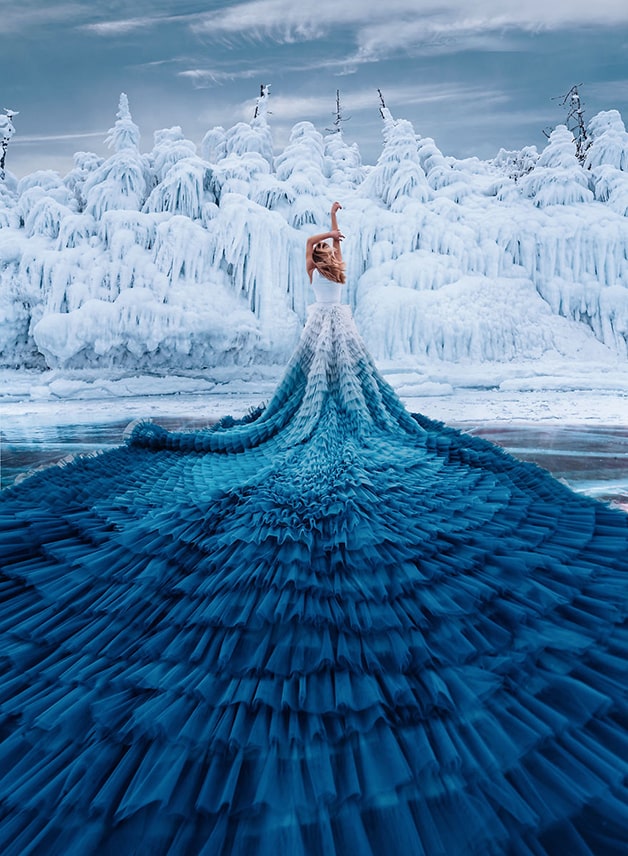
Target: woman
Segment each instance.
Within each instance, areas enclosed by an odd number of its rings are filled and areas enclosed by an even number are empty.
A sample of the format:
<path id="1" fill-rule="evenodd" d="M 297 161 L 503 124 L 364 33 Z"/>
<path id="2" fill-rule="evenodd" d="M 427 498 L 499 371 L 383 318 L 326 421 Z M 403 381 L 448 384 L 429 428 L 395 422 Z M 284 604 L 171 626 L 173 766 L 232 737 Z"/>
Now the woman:
<path id="1" fill-rule="evenodd" d="M 3 495 L 1 542 L 3 576 L 0 782 L 2 854 L 267 854 L 365 856 L 385 854 L 626 854 L 628 846 L 627 515 L 574 494 L 537 467 L 520 463 L 493 446 L 407 412 L 374 366 L 339 295 L 343 274 L 335 203 L 330 231 L 308 240 L 306 266 L 317 295 L 298 347 L 269 405 L 261 413 L 196 433 L 171 433 L 152 425 L 138 426 L 126 448 L 48 469 Z"/>

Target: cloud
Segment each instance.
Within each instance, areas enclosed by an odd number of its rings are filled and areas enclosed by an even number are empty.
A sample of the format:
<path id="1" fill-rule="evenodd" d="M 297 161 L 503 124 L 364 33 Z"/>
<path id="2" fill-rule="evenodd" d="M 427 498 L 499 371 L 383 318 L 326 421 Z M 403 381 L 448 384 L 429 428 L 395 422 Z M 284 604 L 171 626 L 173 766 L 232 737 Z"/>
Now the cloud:
<path id="1" fill-rule="evenodd" d="M 79 29 L 104 37 L 121 35 L 138 30 L 144 30 L 165 24 L 194 20 L 199 16 L 186 14 L 165 14 L 161 15 L 147 14 L 133 17 L 99 21 L 81 25 Z"/>
<path id="2" fill-rule="evenodd" d="M 226 71 L 215 69 L 208 69 L 196 68 L 178 72 L 177 76 L 187 79 L 192 82 L 195 89 L 201 89 L 210 87 L 214 85 L 220 85 L 226 82 L 238 79 L 247 79 L 264 76 L 259 70 L 253 69 Z"/>
<path id="3" fill-rule="evenodd" d="M 206 67 L 189 68 L 178 72 L 176 76 L 189 80 L 196 89 L 208 88 L 221 85 L 231 81 L 255 78 L 262 80 L 273 76 L 267 67 L 239 67 L 237 58 L 228 68 Z M 325 71 L 330 71 L 338 75 L 346 75 L 355 72 L 355 67 L 348 65 L 346 59 L 337 59 L 321 58 L 309 59 L 304 57 L 297 63 L 282 63 L 281 70 L 283 75 L 288 75 L 294 73 L 304 74 Z"/>
<path id="4" fill-rule="evenodd" d="M 449 40 L 467 39 L 487 34 L 512 30 L 536 31 L 546 29 L 618 25 L 628 23 L 628 4 L 623 0 L 600 0 L 596 3 L 593 22 L 590 0 L 479 0 L 469 6 L 468 0 L 401 0 L 368 0 L 340 3 L 335 0 L 310 0 L 297 4 L 290 0 L 249 0 L 234 4 L 230 3 L 215 11 L 199 16 L 191 25 L 192 31 L 209 39 L 271 39 L 277 42 L 313 41 L 332 34 L 340 28 L 351 29 L 357 50 L 355 60 L 375 59 L 415 44 L 444 44 Z"/>
<path id="5" fill-rule="evenodd" d="M 122 35 L 131 32 L 179 22 L 195 22 L 198 18 L 198 13 L 191 13 L 181 12 L 177 0 L 154 0 L 150 3 L 145 0 L 136 0 L 132 5 L 133 15 L 127 16 L 123 15 L 131 4 L 125 1 L 117 4 L 110 4 L 107 17 L 101 13 L 95 16 L 100 19 L 80 25 L 79 29 L 100 36 L 106 37 Z M 117 7 L 123 14 L 114 15 Z M 90 8 L 90 11 L 97 11 L 97 8 Z"/>
<path id="6" fill-rule="evenodd" d="M 259 39 L 270 38 L 279 42 L 313 41 L 320 38 L 339 25 L 356 25 L 364 17 L 371 18 L 369 7 L 373 0 L 366 0 L 363 6 L 354 2 L 339 3 L 334 0 L 321 0 L 315 3 L 310 0 L 297 4 L 290 0 L 249 0 L 235 4 L 230 4 L 218 10 L 202 15 L 191 26 L 193 31 L 208 38 L 226 36 Z M 407 6 L 410 0 L 390 0 L 395 5 Z"/>
<path id="7" fill-rule="evenodd" d="M 51 4 L 44 4 L 38 1 L 34 2 L 24 1 L 6 4 L 2 10 L 0 24 L 2 35 L 6 35 L 31 31 L 39 27 L 46 27 L 53 24 L 61 24 L 75 21 L 84 17 L 87 12 L 85 6 L 78 2 Z"/>
<path id="8" fill-rule="evenodd" d="M 24 135 L 16 134 L 12 141 L 12 146 L 24 144 L 36 144 L 53 142 L 77 140 L 91 138 L 100 138 L 104 140 L 107 134 L 107 130 L 100 130 L 102 131 L 71 133 L 67 134 L 47 135 Z"/>
<path id="9" fill-rule="evenodd" d="M 159 19 L 150 17 L 143 17 L 106 21 L 96 22 L 82 25 L 80 29 L 103 37 L 122 35 L 132 31 L 145 29 L 152 26 L 164 19 Z"/>

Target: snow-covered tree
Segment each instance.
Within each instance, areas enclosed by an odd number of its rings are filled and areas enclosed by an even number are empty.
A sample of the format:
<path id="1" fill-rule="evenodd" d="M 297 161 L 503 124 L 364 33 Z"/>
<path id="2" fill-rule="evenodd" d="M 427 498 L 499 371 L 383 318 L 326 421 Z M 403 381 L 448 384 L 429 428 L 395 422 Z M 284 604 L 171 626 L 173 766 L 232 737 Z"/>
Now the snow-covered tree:
<path id="1" fill-rule="evenodd" d="M 497 169 L 504 172 L 506 176 L 516 182 L 523 177 L 531 172 L 538 162 L 539 156 L 536 146 L 527 146 L 519 150 L 508 150 L 501 148 L 491 162 Z"/>
<path id="2" fill-rule="evenodd" d="M 382 107 L 384 146 L 376 165 L 366 178 L 361 191 L 377 198 L 387 207 L 395 211 L 401 211 L 410 202 L 425 202 L 431 198 L 432 192 L 420 162 L 415 131 L 411 123 L 406 120 L 394 120 L 388 108 Z"/>
<path id="3" fill-rule="evenodd" d="M 326 194 L 328 179 L 326 173 L 325 146 L 323 137 L 311 122 L 303 121 L 296 124 L 291 132 L 288 144 L 282 153 L 275 158 L 276 178 L 290 188 L 290 198 L 289 223 L 297 229 L 306 224 L 312 225 L 322 223 L 328 212 L 328 204 Z"/>
<path id="4" fill-rule="evenodd" d="M 267 119 L 270 94 L 270 86 L 261 86 L 261 93 L 257 99 L 254 117 L 249 125 L 241 121 L 224 133 L 224 148 L 225 156 L 233 155 L 242 156 L 252 152 L 258 154 L 265 159 L 271 168 L 274 160 L 272 135 Z"/>
<path id="5" fill-rule="evenodd" d="M 559 125 L 551 134 L 547 145 L 541 154 L 533 170 L 519 181 L 519 185 L 523 194 L 531 198 L 536 206 L 541 207 L 552 205 L 570 205 L 581 202 L 590 202 L 593 198 L 593 194 L 589 187 L 589 179 L 576 156 L 576 147 L 573 136 L 565 125 Z"/>
<path id="6" fill-rule="evenodd" d="M 586 152 L 585 167 L 591 170 L 596 198 L 606 203 L 618 213 L 628 217 L 628 136 L 621 115 L 615 110 L 601 112 L 594 116 L 589 124 L 589 134 L 590 144 Z"/>
<path id="7" fill-rule="evenodd" d="M 226 156 L 225 129 L 221 126 L 216 126 L 205 133 L 201 145 L 201 154 L 204 159 L 212 164 L 216 163 Z"/>
<path id="8" fill-rule="evenodd" d="M 617 110 L 600 111 L 593 117 L 588 126 L 590 142 L 585 161 L 585 168 L 593 169 L 599 166 L 607 165 L 628 173 L 628 134 L 621 116 Z"/>
<path id="9" fill-rule="evenodd" d="M 447 160 L 432 138 L 428 137 L 418 137 L 417 142 L 417 148 L 420 165 L 425 173 L 428 185 L 437 193 L 458 202 L 474 190 L 471 181 L 465 180 L 466 176 L 465 172 L 454 169 L 453 164 Z"/>
<path id="10" fill-rule="evenodd" d="M 84 182 L 84 192 L 86 200 L 85 210 L 98 220 L 105 211 L 125 209 L 140 210 L 146 198 L 149 184 L 146 164 L 139 152 L 140 133 L 138 128 L 132 120 L 126 94 L 121 93 L 116 123 L 110 130 L 106 139 L 109 146 L 114 149 L 114 154 L 102 163 Z"/>
<path id="11" fill-rule="evenodd" d="M 155 145 L 147 159 L 150 165 L 155 185 L 144 205 L 143 210 L 147 212 L 169 212 L 173 214 L 181 214 L 195 220 L 202 219 L 205 209 L 205 203 L 215 203 L 215 198 L 210 189 L 212 174 L 209 164 L 196 155 L 196 147 L 192 141 L 185 139 L 179 126 L 155 132 Z"/>
<path id="12" fill-rule="evenodd" d="M 80 210 L 84 210 L 86 203 L 84 191 L 85 183 L 92 173 L 102 165 L 104 159 L 96 154 L 89 152 L 77 152 L 74 156 L 74 168 L 64 177 L 64 183 L 73 193 Z"/>
<path id="13" fill-rule="evenodd" d="M 366 172 L 361 160 L 359 149 L 356 143 L 350 145 L 346 143 L 341 129 L 324 136 L 324 154 L 326 162 L 326 171 L 332 184 L 340 188 L 354 188 L 360 185 L 365 178 Z"/>
<path id="14" fill-rule="evenodd" d="M 574 139 L 576 156 L 581 165 L 584 161 L 589 143 L 589 138 L 584 117 L 584 106 L 579 89 L 579 85 L 573 85 L 565 95 L 560 99 L 562 105 L 567 111 L 566 126 L 572 134 Z"/>
<path id="15" fill-rule="evenodd" d="M 4 113 L 0 115 L 0 180 L 5 180 L 5 164 L 8 145 L 15 132 L 15 128 L 12 121 L 13 117 L 18 114 L 17 111 L 10 110 L 5 108 Z"/>
<path id="16" fill-rule="evenodd" d="M 120 93 L 119 104 L 117 115 L 117 121 L 109 131 L 105 141 L 114 151 L 119 152 L 125 149 L 130 149 L 134 151 L 139 151 L 140 137 L 140 132 L 138 126 L 133 122 L 129 107 L 128 96 L 124 93 Z"/>

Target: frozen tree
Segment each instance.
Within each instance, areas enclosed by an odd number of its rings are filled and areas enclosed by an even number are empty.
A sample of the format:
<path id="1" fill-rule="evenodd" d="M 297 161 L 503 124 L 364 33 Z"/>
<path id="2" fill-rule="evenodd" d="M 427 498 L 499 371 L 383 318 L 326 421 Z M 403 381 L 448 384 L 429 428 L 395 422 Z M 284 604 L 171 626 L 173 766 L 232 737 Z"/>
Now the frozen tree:
<path id="1" fill-rule="evenodd" d="M 334 116 L 333 129 L 325 129 L 332 133 L 337 133 L 341 132 L 342 124 L 351 118 L 343 115 L 340 96 L 340 90 L 336 89 L 336 104 L 334 112 L 331 114 Z"/>
<path id="2" fill-rule="evenodd" d="M 451 162 L 447 160 L 432 138 L 428 137 L 423 138 L 419 137 L 417 141 L 417 147 L 419 162 L 426 176 L 429 186 L 436 192 L 458 202 L 473 190 L 471 183 L 465 180 L 465 174 L 459 170 L 455 170 Z"/>
<path id="3" fill-rule="evenodd" d="M 24 229 L 26 237 L 42 236 L 57 239 L 63 220 L 72 213 L 70 209 L 58 202 L 50 196 L 42 196 L 30 209 L 29 213 L 24 222 Z"/>
<path id="4" fill-rule="evenodd" d="M 192 141 L 185 138 L 179 125 L 159 130 L 154 133 L 154 146 L 152 152 L 148 155 L 148 159 L 155 183 L 162 181 L 172 166 L 182 159 L 194 158 L 196 154 L 196 146 Z"/>
<path id="5" fill-rule="evenodd" d="M 265 121 L 267 120 L 270 92 L 270 84 L 260 84 L 260 93 L 257 99 L 254 114 L 254 120 L 260 119 Z"/>
<path id="6" fill-rule="evenodd" d="M 574 85 L 562 99 L 562 104 L 568 111 L 566 124 L 573 135 L 576 148 L 576 156 L 580 163 L 584 163 L 588 142 L 588 138 L 586 126 L 584 119 L 584 105 L 581 99 L 579 89 L 579 85 Z"/>
<path id="7" fill-rule="evenodd" d="M 144 205 L 143 210 L 147 212 L 169 212 L 173 214 L 181 214 L 193 220 L 202 219 L 205 201 L 214 203 L 214 197 L 209 190 L 208 165 L 195 155 L 174 162 L 169 168 L 162 180 L 152 191 Z"/>
<path id="8" fill-rule="evenodd" d="M 226 157 L 230 154 L 241 155 L 249 153 L 258 153 L 271 165 L 273 160 L 273 151 L 272 136 L 265 120 L 262 116 L 253 120 L 250 124 L 241 122 L 226 131 L 224 140 Z"/>
<path id="9" fill-rule="evenodd" d="M 265 196 L 268 184 L 273 185 L 277 182 L 271 174 L 270 167 L 266 159 L 256 152 L 252 151 L 241 155 L 233 154 L 228 155 L 212 168 L 208 188 L 219 205 L 223 194 L 232 193 L 237 193 L 252 199 Z"/>
<path id="10" fill-rule="evenodd" d="M 334 116 L 333 129 L 327 129 L 328 133 L 324 140 L 325 145 L 324 153 L 327 164 L 326 173 L 332 182 L 340 187 L 354 187 L 361 183 L 365 176 L 365 171 L 362 165 L 359 150 L 356 144 L 350 146 L 346 144 L 342 132 L 342 124 L 351 118 L 343 115 L 340 98 L 340 91 L 336 90 L 336 108 L 333 114 Z"/>
<path id="11" fill-rule="evenodd" d="M 270 91 L 270 85 L 262 85 L 260 95 L 257 99 L 254 117 L 250 124 L 241 122 L 224 132 L 224 157 L 231 154 L 244 155 L 248 153 L 256 153 L 262 156 L 271 168 L 274 160 L 272 135 L 267 120 Z M 206 135 L 206 143 L 208 151 L 213 142 L 212 138 Z"/>
<path id="12" fill-rule="evenodd" d="M 52 170 L 38 170 L 20 179 L 17 185 L 17 199 L 16 210 L 19 214 L 21 222 L 27 232 L 31 237 L 36 235 L 41 226 L 42 233 L 50 237 L 56 237 L 59 231 L 62 218 L 76 210 L 78 206 L 75 198 L 70 190 L 64 183 L 58 173 Z"/>
<path id="13" fill-rule="evenodd" d="M 117 120 L 115 124 L 109 131 L 106 139 L 106 143 L 117 152 L 127 149 L 131 149 L 135 151 L 139 151 L 140 135 L 139 128 L 133 121 L 130 112 L 128 98 L 125 93 L 121 93 L 119 100 L 119 106 L 117 114 Z"/>
<path id="14" fill-rule="evenodd" d="M 349 145 L 344 139 L 341 128 L 337 131 L 326 135 L 324 139 L 324 152 L 326 163 L 326 171 L 332 184 L 342 188 L 347 187 L 355 188 L 360 185 L 365 178 L 366 170 L 362 164 L 359 148 L 356 143 Z"/>
<path id="15" fill-rule="evenodd" d="M 539 158 L 539 156 L 536 146 L 527 146 L 519 150 L 508 150 L 501 148 L 491 163 L 515 182 L 531 172 L 534 168 Z"/>
<path id="16" fill-rule="evenodd" d="M 96 154 L 89 152 L 77 152 L 74 156 L 74 168 L 64 177 L 64 184 L 72 191 L 74 195 L 80 210 L 85 208 L 86 201 L 83 190 L 86 181 L 91 174 L 102 165 L 104 159 Z"/>
<path id="17" fill-rule="evenodd" d="M 607 165 L 628 173 L 628 134 L 620 114 L 616 109 L 607 111 L 602 111 L 594 116 L 589 123 L 589 136 L 591 141 L 585 157 L 585 168 L 592 169 L 603 165 Z"/>
<path id="18" fill-rule="evenodd" d="M 324 141 L 322 136 L 310 121 L 301 121 L 294 125 L 291 131 L 288 144 L 282 153 L 275 158 L 275 171 L 279 179 L 291 181 L 296 191 L 299 185 L 303 179 L 303 191 L 308 192 L 319 190 L 326 182 L 325 170 Z"/>
<path id="19" fill-rule="evenodd" d="M 7 187 L 6 181 L 0 181 L 0 229 L 6 228 L 19 229 L 23 223 L 17 210 L 17 203 L 15 194 L 11 188 Z"/>
<path id="20" fill-rule="evenodd" d="M 204 136 L 201 145 L 201 153 L 203 158 L 213 165 L 226 156 L 225 129 L 221 126 L 216 126 L 208 131 Z"/>
<path id="21" fill-rule="evenodd" d="M 569 205 L 580 202 L 587 202 L 593 200 L 593 194 L 589 188 L 588 176 L 581 166 L 576 155 L 576 147 L 572 133 L 565 125 L 559 125 L 551 134 L 547 145 L 541 154 L 533 170 L 519 182 L 523 194 L 533 199 L 535 206 L 544 207 L 551 205 Z"/>
<path id="22" fill-rule="evenodd" d="M 98 220 L 105 211 L 125 209 L 140 210 L 146 198 L 149 185 L 146 163 L 139 153 L 140 131 L 132 120 L 126 95 L 121 93 L 116 123 L 110 130 L 106 140 L 110 147 L 114 149 L 114 154 L 100 165 L 85 181 L 83 191 L 86 199 L 85 210 Z"/>
<path id="23" fill-rule="evenodd" d="M 296 228 L 307 224 L 311 225 L 323 222 L 323 218 L 327 216 L 328 202 L 325 195 L 328 183 L 324 138 L 310 121 L 296 123 L 291 132 L 288 144 L 284 150 L 275 160 L 276 178 L 289 188 L 291 201 L 289 219 L 290 224 Z"/>
<path id="24" fill-rule="evenodd" d="M 420 162 L 415 131 L 411 123 L 406 120 L 394 120 L 388 108 L 382 106 L 380 110 L 384 124 L 383 130 L 384 146 L 376 165 L 366 178 L 362 190 L 380 200 L 386 207 L 396 211 L 402 210 L 408 202 L 425 202 L 433 196 Z"/>
<path id="25" fill-rule="evenodd" d="M 617 110 L 599 112 L 589 123 L 590 144 L 586 152 L 585 167 L 591 170 L 596 198 L 606 203 L 619 214 L 628 216 L 628 138 L 623 121 Z"/>
<path id="26" fill-rule="evenodd" d="M 173 214 L 182 214 L 194 220 L 203 219 L 206 202 L 214 204 L 215 198 L 210 189 L 213 175 L 209 164 L 196 155 L 196 145 L 191 141 L 185 139 L 180 127 L 175 127 L 161 130 L 155 133 L 155 145 L 148 158 L 155 185 L 144 205 L 143 210 L 147 212 L 169 212 Z"/>
<path id="27" fill-rule="evenodd" d="M 203 157 L 211 166 L 211 176 L 207 177 L 206 186 L 217 202 L 223 193 L 234 192 L 253 198 L 263 197 L 269 183 L 268 178 L 272 170 L 274 160 L 272 135 L 267 121 L 270 85 L 262 85 L 256 104 L 255 113 L 251 123 L 241 122 L 226 130 L 219 126 L 212 129 L 205 134 L 201 147 Z"/>
<path id="28" fill-rule="evenodd" d="M 15 128 L 12 121 L 13 117 L 19 112 L 5 108 L 4 115 L 0 114 L 0 180 L 5 180 L 5 164 L 8 145 L 15 132 Z"/>

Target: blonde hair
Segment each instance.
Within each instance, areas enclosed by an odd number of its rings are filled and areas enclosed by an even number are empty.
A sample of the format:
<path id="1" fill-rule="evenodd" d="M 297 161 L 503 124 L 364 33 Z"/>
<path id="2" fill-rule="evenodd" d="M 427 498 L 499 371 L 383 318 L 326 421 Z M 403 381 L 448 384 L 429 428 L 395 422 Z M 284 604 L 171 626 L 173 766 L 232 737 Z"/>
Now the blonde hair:
<path id="1" fill-rule="evenodd" d="M 312 250 L 312 259 L 317 270 L 323 277 L 331 281 L 344 284 L 346 282 L 344 262 L 338 260 L 329 244 L 325 242 L 320 242 L 315 244 Z M 327 250 L 322 249 L 323 245 Z"/>

